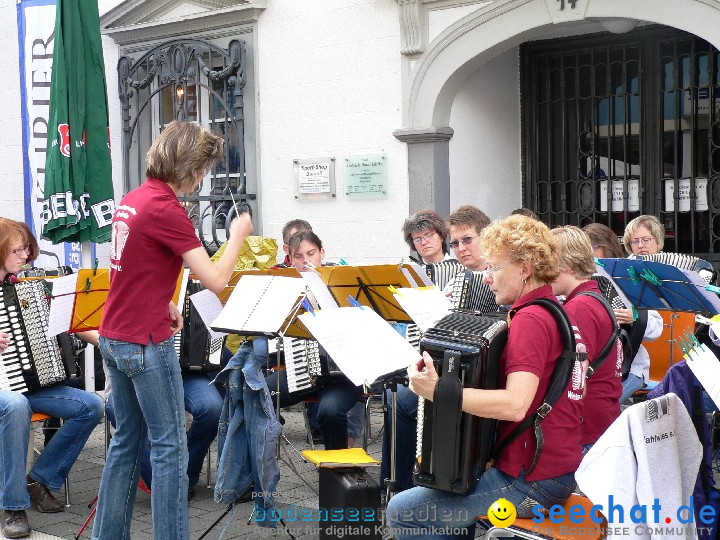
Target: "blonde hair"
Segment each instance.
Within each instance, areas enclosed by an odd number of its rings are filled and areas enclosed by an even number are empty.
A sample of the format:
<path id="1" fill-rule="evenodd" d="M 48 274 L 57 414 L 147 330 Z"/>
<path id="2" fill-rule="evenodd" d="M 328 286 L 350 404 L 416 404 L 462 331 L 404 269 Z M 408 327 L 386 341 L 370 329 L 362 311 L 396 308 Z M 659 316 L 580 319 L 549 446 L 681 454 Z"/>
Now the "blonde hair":
<path id="1" fill-rule="evenodd" d="M 650 215 L 641 215 L 629 222 L 626 227 L 624 232 L 623 241 L 624 246 L 628 254 L 633 254 L 630 243 L 632 235 L 635 233 L 636 229 L 642 226 L 646 227 L 654 238 L 658 246 L 658 251 L 662 251 L 664 245 L 665 229 L 664 227 L 657 217 Z"/>
<path id="2" fill-rule="evenodd" d="M 560 248 L 559 267 L 562 270 L 570 270 L 578 279 L 587 280 L 594 274 L 596 268 L 590 237 L 583 231 L 577 227 L 573 226 L 555 227 L 552 231 L 557 240 Z"/>
<path id="3" fill-rule="evenodd" d="M 496 253 L 505 253 L 513 262 L 528 262 L 531 268 L 531 276 L 544 283 L 548 284 L 555 280 L 559 274 L 559 256 L 560 248 L 557 240 L 544 223 L 522 215 L 512 215 L 504 219 L 492 223 L 483 230 L 480 237 L 480 247 L 486 257 Z"/>
<path id="4" fill-rule="evenodd" d="M 188 191 L 193 187 L 199 176 L 203 175 L 218 161 L 223 157 L 223 139 L 196 123 L 173 121 L 165 127 L 160 135 L 154 141 L 147 154 L 147 164 L 146 175 L 173 185 L 182 191 Z"/>

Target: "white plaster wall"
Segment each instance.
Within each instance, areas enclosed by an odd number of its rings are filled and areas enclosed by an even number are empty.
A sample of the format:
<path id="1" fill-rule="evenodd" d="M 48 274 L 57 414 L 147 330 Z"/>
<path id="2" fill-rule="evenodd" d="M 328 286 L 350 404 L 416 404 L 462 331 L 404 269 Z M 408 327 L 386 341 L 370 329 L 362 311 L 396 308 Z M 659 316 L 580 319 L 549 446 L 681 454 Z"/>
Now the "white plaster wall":
<path id="1" fill-rule="evenodd" d="M 455 133 L 449 144 L 451 189 L 451 210 L 465 204 L 472 204 L 480 208 L 492 219 L 504 217 L 511 211 L 521 206 L 520 129 L 519 61 L 517 46 L 491 59 L 475 72 L 460 89 L 452 105 L 450 123 Z"/>
<path id="2" fill-rule="evenodd" d="M 20 82 L 18 48 L 17 12 L 15 2 L 0 2 L 0 20 L 5 21 L 0 27 L 0 49 L 3 53 L 0 57 L 0 105 L 2 112 L 2 126 L 0 142 L 0 216 L 22 221 L 24 217 L 23 168 L 20 94 Z"/>
<path id="3" fill-rule="evenodd" d="M 399 231 L 408 210 L 406 145 L 393 137 L 392 132 L 401 126 L 400 40 L 397 4 L 386 0 L 318 0 L 311 2 L 292 0 L 272 0 L 259 20 L 258 59 L 260 173 L 264 235 L 279 238 L 283 223 L 294 218 L 308 219 L 322 239 L 329 260 L 343 258 L 351 264 L 398 260 L 408 252 Z M 344 157 L 381 153 L 388 156 L 389 189 L 388 198 L 376 200 L 352 200 L 344 194 Z M 298 202 L 294 197 L 293 160 L 315 157 L 336 157 L 337 197 L 328 202 Z"/>

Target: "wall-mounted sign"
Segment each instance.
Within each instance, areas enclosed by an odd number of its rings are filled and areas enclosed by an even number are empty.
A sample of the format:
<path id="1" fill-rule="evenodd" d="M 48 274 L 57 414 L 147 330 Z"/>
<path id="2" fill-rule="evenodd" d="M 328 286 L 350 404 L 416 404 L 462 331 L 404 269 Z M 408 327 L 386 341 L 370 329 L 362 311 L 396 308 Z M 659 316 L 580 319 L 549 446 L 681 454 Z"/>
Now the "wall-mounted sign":
<path id="1" fill-rule="evenodd" d="M 612 196 L 611 211 L 616 212 L 620 212 L 625 210 L 624 205 L 624 201 L 625 195 L 623 187 L 623 180 L 612 180 Z M 628 206 L 627 210 L 630 212 L 635 212 L 639 211 L 639 181 L 636 179 L 630 179 L 627 181 L 628 189 L 627 197 L 628 201 Z M 607 212 L 608 183 L 607 179 L 600 182 L 600 212 Z"/>
<path id="2" fill-rule="evenodd" d="M 321 200 L 328 199 L 335 196 L 335 158 L 319 158 L 315 159 L 296 159 L 293 161 L 295 185 L 295 198 L 302 200 Z"/>
<path id="3" fill-rule="evenodd" d="M 372 198 L 383 197 L 387 197 L 388 185 L 388 167 L 386 155 L 370 155 L 368 156 L 354 156 L 345 158 L 345 192 L 347 196 L 361 198 L 368 197 Z"/>
<path id="4" fill-rule="evenodd" d="M 695 208 L 696 211 L 706 211 L 708 208 L 707 185 L 707 178 L 695 178 L 695 195 L 696 193 Z M 690 178 L 682 178 L 678 180 L 678 186 L 679 212 L 686 212 L 690 211 Z M 665 202 L 665 211 L 675 211 L 674 188 L 674 180 L 670 179 L 664 180 Z"/>

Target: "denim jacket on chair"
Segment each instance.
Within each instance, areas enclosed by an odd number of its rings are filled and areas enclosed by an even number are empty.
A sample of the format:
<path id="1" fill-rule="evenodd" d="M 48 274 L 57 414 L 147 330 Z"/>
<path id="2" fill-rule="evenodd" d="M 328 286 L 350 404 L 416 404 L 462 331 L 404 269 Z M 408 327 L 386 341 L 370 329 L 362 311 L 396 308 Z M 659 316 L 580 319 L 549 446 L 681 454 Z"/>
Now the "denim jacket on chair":
<path id="1" fill-rule="evenodd" d="M 218 375 L 215 380 L 226 385 L 226 393 L 219 423 L 218 438 L 218 459 L 217 480 L 214 497 L 216 502 L 232 503 L 254 483 L 254 492 L 261 494 L 255 498 L 256 521 L 260 526 L 275 527 L 278 519 L 269 519 L 275 514 L 274 495 L 280 476 L 279 466 L 276 457 L 276 444 L 283 428 L 277 420 L 268 389 L 252 344 L 246 342 Z"/>

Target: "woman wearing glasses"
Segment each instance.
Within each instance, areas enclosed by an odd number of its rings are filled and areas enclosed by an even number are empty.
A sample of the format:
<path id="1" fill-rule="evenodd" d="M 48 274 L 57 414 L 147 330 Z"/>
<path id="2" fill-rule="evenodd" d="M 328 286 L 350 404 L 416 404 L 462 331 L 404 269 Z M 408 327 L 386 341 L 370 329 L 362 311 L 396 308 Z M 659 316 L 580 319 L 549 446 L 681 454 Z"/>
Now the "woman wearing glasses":
<path id="1" fill-rule="evenodd" d="M 663 226 L 655 216 L 647 215 L 641 215 L 627 224 L 623 238 L 623 243 L 631 258 L 644 255 L 652 255 L 660 252 L 663 248 L 665 232 Z M 644 387 L 645 381 L 649 380 L 650 357 L 644 346 L 640 345 L 632 361 L 629 373 L 623 383 L 623 390 L 620 400 L 620 404 L 624 402 L 633 394 Z M 646 324 L 642 341 L 653 341 L 661 335 L 663 328 L 663 319 L 657 311 L 649 310 L 641 314 L 636 323 L 632 308 L 614 310 L 617 321 L 621 324 L 645 324 L 646 316 Z"/>
<path id="2" fill-rule="evenodd" d="M 12 538 L 28 537 L 31 533 L 25 509 L 33 504 L 39 512 L 48 513 L 62 512 L 65 508 L 63 503 L 55 499 L 51 492 L 59 490 L 65 481 L 70 470 L 87 440 L 104 413 L 102 400 L 95 394 L 60 384 L 24 393 L 0 389 L 0 469 L 2 476 L 0 483 L 0 508 L 4 510 L 1 529 L 3 537 Z M 24 265 L 36 259 L 39 253 L 38 244 L 28 227 L 22 223 L 0 217 L 0 283 L 7 285 L 17 282 L 16 275 Z M 33 412 L 43 412 L 64 420 L 62 427 L 51 439 L 33 465 L 26 477 L 26 461 L 30 429 L 30 420 Z M 15 353 L 11 337 L 0 329 L 0 353 L 5 352 L 9 360 Z"/>
<path id="3" fill-rule="evenodd" d="M 446 241 L 446 228 L 441 216 L 434 211 L 425 209 L 417 212 L 405 220 L 402 229 L 405 241 L 412 250 L 416 251 L 424 264 L 430 264 L 454 258 L 448 252 Z"/>
<path id="4" fill-rule="evenodd" d="M 545 307 L 527 304 L 538 298 L 556 301 L 550 285 L 559 275 L 559 244 L 544 223 L 522 216 L 510 216 L 483 229 L 479 242 L 487 262 L 485 281 L 495 295 L 497 304 L 511 304 L 508 341 L 501 356 L 499 390 L 464 388 L 461 410 L 482 417 L 498 419 L 497 440 L 505 440 L 519 423 L 536 411 L 546 394 L 554 368 L 563 351 L 563 340 L 555 319 Z M 534 429 L 525 430 L 502 450 L 494 465 L 483 473 L 472 492 L 464 496 L 419 486 L 396 495 L 388 504 L 387 515 L 396 538 L 456 537 L 474 538 L 475 516 L 487 515 L 489 507 L 499 498 L 507 499 L 515 505 L 518 517 L 531 517 L 534 505 L 546 508 L 562 503 L 572 492 L 575 472 L 581 460 L 580 429 L 580 404 L 583 378 L 574 376 L 542 424 L 545 443 L 535 466 L 531 468 L 536 449 Z M 438 377 L 430 357 L 426 353 L 418 363 L 408 368 L 411 391 L 432 401 Z M 445 535 L 438 533 L 438 529 L 451 532 Z"/>

